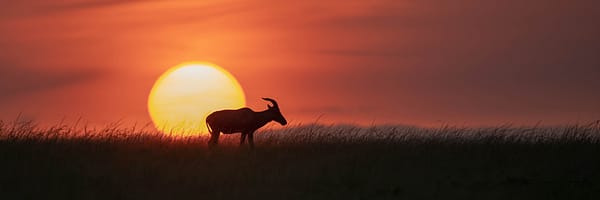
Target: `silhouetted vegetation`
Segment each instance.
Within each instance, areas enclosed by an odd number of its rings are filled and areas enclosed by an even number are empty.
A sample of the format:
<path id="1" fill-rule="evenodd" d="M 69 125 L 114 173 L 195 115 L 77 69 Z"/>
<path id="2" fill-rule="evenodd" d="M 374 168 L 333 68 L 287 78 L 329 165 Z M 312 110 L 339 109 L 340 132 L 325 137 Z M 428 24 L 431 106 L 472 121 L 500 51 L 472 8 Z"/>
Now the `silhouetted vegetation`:
<path id="1" fill-rule="evenodd" d="M 206 137 L 170 137 L 150 131 L 115 126 L 102 129 L 74 128 L 65 126 L 41 129 L 30 123 L 0 123 L 0 193 L 3 199 L 600 199 L 600 125 L 596 122 L 591 124 L 550 127 L 513 127 L 508 125 L 488 128 L 449 127 L 425 128 L 402 126 L 376 126 L 372 127 L 305 125 L 276 130 L 268 129 L 256 134 L 256 149 L 238 148 L 239 135 L 223 137 L 219 148 L 208 151 Z"/>

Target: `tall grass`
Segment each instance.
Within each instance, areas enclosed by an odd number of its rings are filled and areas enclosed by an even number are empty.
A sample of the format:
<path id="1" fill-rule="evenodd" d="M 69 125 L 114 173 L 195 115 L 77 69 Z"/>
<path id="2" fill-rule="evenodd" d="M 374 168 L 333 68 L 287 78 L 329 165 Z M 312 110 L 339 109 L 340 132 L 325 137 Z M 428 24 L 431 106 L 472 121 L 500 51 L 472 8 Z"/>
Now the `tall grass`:
<path id="1" fill-rule="evenodd" d="M 223 136 L 219 148 L 210 150 L 206 147 L 208 136 L 178 136 L 159 133 L 148 126 L 123 127 L 117 123 L 101 128 L 91 128 L 78 124 L 68 125 L 60 124 L 53 127 L 40 127 L 31 122 L 0 122 L 0 198 L 5 199 L 267 199 L 442 199 L 598 199 L 600 189 L 600 122 L 556 126 L 530 126 L 516 127 L 508 124 L 491 127 L 442 126 L 437 128 L 426 128 L 410 126 L 381 126 L 323 125 L 318 124 L 296 125 L 275 129 L 268 127 L 255 134 L 256 149 L 251 150 L 246 147 L 238 147 L 239 135 Z"/>
<path id="2" fill-rule="evenodd" d="M 356 144 L 373 142 L 395 144 L 425 143 L 464 144 L 484 143 L 493 144 L 600 144 L 600 120 L 590 123 L 555 126 L 523 126 L 517 127 L 507 124 L 491 127 L 466 127 L 445 125 L 437 128 L 426 128 L 414 126 L 370 126 L 310 124 L 306 125 L 299 124 L 277 129 L 267 128 L 260 130 L 256 133 L 257 141 L 266 146 L 278 146 L 316 144 Z M 32 121 L 6 122 L 0 121 L 0 140 L 6 143 L 23 141 L 38 142 L 58 142 L 75 141 L 100 142 L 137 143 L 155 142 L 176 143 L 206 143 L 209 137 L 206 133 L 200 133 L 194 136 L 171 133 L 162 133 L 153 129 L 148 123 L 143 126 L 122 127 L 119 123 L 110 124 L 100 128 L 75 125 L 71 126 L 61 124 L 49 127 L 39 127 Z M 229 136 L 224 134 L 225 146 L 236 145 L 239 134 Z"/>

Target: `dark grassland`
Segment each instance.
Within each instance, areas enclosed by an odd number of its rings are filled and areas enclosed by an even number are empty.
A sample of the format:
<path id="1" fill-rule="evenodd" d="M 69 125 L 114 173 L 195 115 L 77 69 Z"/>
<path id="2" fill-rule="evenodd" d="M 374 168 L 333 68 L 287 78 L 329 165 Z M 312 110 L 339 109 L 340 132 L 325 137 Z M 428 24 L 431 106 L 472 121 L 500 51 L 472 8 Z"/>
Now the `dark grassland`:
<path id="1" fill-rule="evenodd" d="M 170 137 L 148 131 L 124 128 L 86 129 L 63 126 L 41 129 L 29 123 L 0 123 L 0 199 L 284 199 L 600 199 L 600 125 L 596 122 L 557 127 L 513 127 L 508 125 L 488 128 L 470 128 L 454 127 L 424 128 L 400 126 L 382 126 L 368 127 L 304 125 L 278 130 L 267 129 L 256 134 L 257 149 L 252 150 L 237 147 L 239 135 L 224 137 L 219 149 L 208 151 L 205 137 Z"/>

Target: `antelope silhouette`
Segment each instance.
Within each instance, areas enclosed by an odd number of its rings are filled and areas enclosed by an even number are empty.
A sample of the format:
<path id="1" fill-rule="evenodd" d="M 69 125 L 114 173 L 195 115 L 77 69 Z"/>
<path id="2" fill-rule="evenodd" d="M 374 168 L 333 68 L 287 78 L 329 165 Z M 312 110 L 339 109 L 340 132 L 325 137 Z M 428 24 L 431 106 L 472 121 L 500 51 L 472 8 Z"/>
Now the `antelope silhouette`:
<path id="1" fill-rule="evenodd" d="M 283 126 L 287 125 L 287 121 L 281 113 L 278 104 L 275 100 L 268 98 L 262 98 L 263 100 L 271 102 L 272 105 L 267 105 L 268 109 L 260 112 L 256 112 L 249 108 L 243 108 L 235 110 L 222 110 L 211 113 L 206 119 L 207 128 L 208 128 L 211 135 L 210 139 L 208 142 L 209 148 L 217 146 L 220 133 L 227 134 L 241 133 L 240 146 L 242 146 L 245 142 L 246 137 L 247 135 L 250 148 L 254 148 L 254 144 L 253 135 L 255 131 L 272 121 L 276 121 Z"/>

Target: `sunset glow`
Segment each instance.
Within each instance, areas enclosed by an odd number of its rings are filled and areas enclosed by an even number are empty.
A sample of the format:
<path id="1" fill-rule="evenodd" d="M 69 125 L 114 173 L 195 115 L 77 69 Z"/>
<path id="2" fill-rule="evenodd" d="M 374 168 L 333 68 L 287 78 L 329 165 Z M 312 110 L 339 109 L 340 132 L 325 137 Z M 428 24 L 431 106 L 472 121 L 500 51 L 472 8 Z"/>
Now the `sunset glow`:
<path id="1" fill-rule="evenodd" d="M 578 0 L 566 2 L 542 3 L 538 1 L 506 1 L 491 3 L 471 0 L 395 1 L 268 1 L 261 2 L 236 0 L 178 1 L 76 0 L 56 1 L 26 0 L 0 5 L 0 120 L 11 121 L 17 116 L 49 126 L 58 122 L 84 119 L 87 125 L 101 127 L 119 120 L 124 125 L 145 124 L 152 120 L 148 114 L 148 95 L 158 77 L 172 66 L 189 61 L 207 61 L 225 67 L 244 87 L 247 107 L 259 110 L 265 106 L 262 97 L 272 97 L 286 105 L 285 113 L 291 122 L 306 123 L 345 124 L 406 124 L 433 127 L 450 124 L 473 126 L 490 126 L 507 122 L 521 125 L 573 123 L 600 120 L 600 57 L 596 56 L 600 46 L 599 1 Z"/>
<path id="2" fill-rule="evenodd" d="M 599 199 L 600 129 L 600 0 L 545 1 L 533 0 L 486 1 L 478 0 L 357 0 L 297 1 L 260 0 L 14 0 L 3 2 L 0 7 L 0 169 L 0 199 L 242 199 L 279 200 L 285 197 L 308 199 L 468 199 L 480 196 L 486 199 Z"/>
<path id="3" fill-rule="evenodd" d="M 239 108 L 245 106 L 245 98 L 244 93 L 240 85 L 232 75 L 224 69 L 212 64 L 206 63 L 186 63 L 172 68 L 163 74 L 156 82 L 152 90 L 148 99 L 148 109 L 153 122 L 158 129 L 166 133 L 172 133 L 178 135 L 195 135 L 207 132 L 205 121 L 206 116 L 212 112 L 222 109 L 226 109 Z"/>

